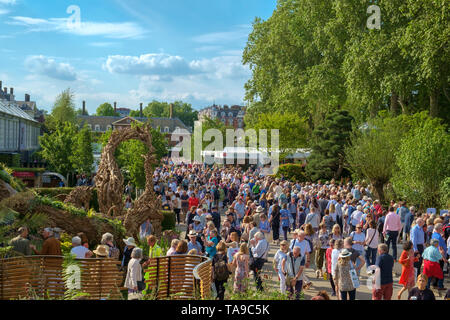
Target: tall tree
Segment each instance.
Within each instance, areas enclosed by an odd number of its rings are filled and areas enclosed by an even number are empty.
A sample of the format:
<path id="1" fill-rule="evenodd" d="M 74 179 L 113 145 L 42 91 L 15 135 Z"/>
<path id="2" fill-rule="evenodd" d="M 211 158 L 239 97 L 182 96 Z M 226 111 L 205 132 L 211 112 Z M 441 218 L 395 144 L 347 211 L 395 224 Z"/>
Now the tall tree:
<path id="1" fill-rule="evenodd" d="M 55 102 L 50 115 L 46 119 L 46 126 L 51 130 L 55 130 L 58 123 L 68 122 L 72 124 L 77 124 L 77 116 L 75 108 L 74 99 L 74 93 L 68 88 L 58 95 Z"/>
<path id="2" fill-rule="evenodd" d="M 313 132 L 312 145 L 312 151 L 307 163 L 306 170 L 307 174 L 314 180 L 322 179 L 341 178 L 345 165 L 345 154 L 344 149 L 349 144 L 352 127 L 353 117 L 350 116 L 348 111 L 340 110 L 332 113 L 327 116 L 323 124 L 317 126 Z"/>
<path id="3" fill-rule="evenodd" d="M 71 173 L 73 173 L 75 169 L 72 161 L 73 157 L 73 146 L 76 140 L 77 130 L 74 124 L 67 122 L 64 123 L 58 122 L 55 127 L 55 131 L 51 133 L 45 133 L 43 136 L 39 137 L 39 141 L 41 148 L 40 154 L 49 164 L 51 169 L 67 177 Z"/>
<path id="4" fill-rule="evenodd" d="M 113 116 L 117 117 L 121 115 L 118 112 L 114 111 L 114 109 L 111 104 L 107 103 L 103 103 L 97 108 L 96 112 L 96 116 Z"/>
<path id="5" fill-rule="evenodd" d="M 394 188 L 399 195 L 408 199 L 409 202 L 428 207 L 440 208 L 441 196 L 440 189 L 443 181 L 450 176 L 450 136 L 447 131 L 445 126 L 440 125 L 439 122 L 429 118 L 414 128 L 404 138 L 396 155 L 396 159 L 398 170 L 395 170 L 392 180 Z"/>
<path id="6" fill-rule="evenodd" d="M 291 113 L 264 113 L 259 115 L 258 120 L 251 128 L 255 129 L 259 135 L 259 130 L 263 129 L 267 129 L 267 147 L 274 148 L 274 147 L 271 143 L 272 141 L 271 130 L 275 129 L 279 130 L 279 141 L 280 159 L 282 160 L 289 154 L 295 152 L 299 148 L 303 148 L 307 147 L 307 143 L 308 129 L 307 120 L 305 117 L 301 117 Z M 259 138 L 259 147 L 261 142 Z"/>
<path id="7" fill-rule="evenodd" d="M 92 172 L 93 166 L 94 161 L 93 152 L 92 138 L 90 129 L 85 125 L 77 134 L 74 140 L 72 157 L 71 160 L 73 162 L 73 166 L 76 172 L 81 173 L 85 173 L 89 174 Z"/>

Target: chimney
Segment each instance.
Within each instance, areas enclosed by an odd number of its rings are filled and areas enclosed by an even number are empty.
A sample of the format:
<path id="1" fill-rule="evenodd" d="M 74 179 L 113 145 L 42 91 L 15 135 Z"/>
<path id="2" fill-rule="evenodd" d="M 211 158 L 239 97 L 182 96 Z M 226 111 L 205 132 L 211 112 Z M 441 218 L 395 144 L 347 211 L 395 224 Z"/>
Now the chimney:
<path id="1" fill-rule="evenodd" d="M 10 94 L 13 95 L 14 93 L 14 88 L 11 87 L 10 90 Z"/>
<path id="2" fill-rule="evenodd" d="M 169 118 L 172 119 L 173 117 L 173 104 L 170 104 L 169 114 Z"/>
<path id="3" fill-rule="evenodd" d="M 25 94 L 25 102 L 30 102 L 30 95 L 29 94 Z"/>
<path id="4" fill-rule="evenodd" d="M 143 115 L 143 103 L 140 103 L 140 116 L 142 119 Z"/>
<path id="5" fill-rule="evenodd" d="M 114 102 L 114 110 L 116 113 L 117 109 L 117 102 Z"/>
<path id="6" fill-rule="evenodd" d="M 2 81 L 0 81 L 0 90 L 1 92 L 2 85 Z"/>
<path id="7" fill-rule="evenodd" d="M 81 103 L 83 104 L 82 109 L 82 115 L 85 115 L 86 113 L 86 102 L 84 101 Z"/>
<path id="8" fill-rule="evenodd" d="M 4 93 L 7 94 L 8 93 L 7 88 L 8 87 L 4 87 Z"/>

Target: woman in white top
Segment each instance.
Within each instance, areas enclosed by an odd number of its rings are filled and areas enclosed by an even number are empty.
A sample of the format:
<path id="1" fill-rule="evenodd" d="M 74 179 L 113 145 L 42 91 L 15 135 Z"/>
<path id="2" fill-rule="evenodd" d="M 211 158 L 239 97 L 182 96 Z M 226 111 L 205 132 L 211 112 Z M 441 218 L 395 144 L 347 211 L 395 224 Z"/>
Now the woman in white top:
<path id="1" fill-rule="evenodd" d="M 340 239 L 335 241 L 334 249 L 332 250 L 331 261 L 331 269 L 333 280 L 335 276 L 335 269 L 338 261 L 339 255 L 343 248 L 344 243 L 342 239 Z M 335 291 L 338 297 L 338 300 L 340 300 L 339 294 L 340 292 L 336 282 L 334 282 L 335 284 Z"/>
<path id="2" fill-rule="evenodd" d="M 305 222 L 305 224 L 311 224 L 314 231 L 317 232 L 319 228 L 320 220 L 320 216 L 315 207 L 313 206 L 312 205 L 310 209 L 311 211 L 307 216 Z"/>
<path id="3" fill-rule="evenodd" d="M 129 293 L 137 293 L 143 290 L 139 289 L 138 282 L 142 282 L 142 268 L 140 262 L 143 256 L 142 249 L 138 248 L 134 248 L 131 254 L 131 259 L 128 264 L 127 273 L 124 286 L 127 288 Z"/>
<path id="4" fill-rule="evenodd" d="M 366 267 L 368 267 L 372 265 L 375 265 L 376 260 L 378 243 L 379 233 L 376 227 L 376 223 L 372 220 L 369 224 L 369 227 L 366 232 L 365 242 L 366 248 L 365 253 Z"/>
<path id="5" fill-rule="evenodd" d="M 289 243 L 285 240 L 283 240 L 280 244 L 280 248 L 276 253 L 274 257 L 273 263 L 273 267 L 275 271 L 278 275 L 280 283 L 280 290 L 282 294 L 286 294 L 286 285 L 285 276 L 283 272 L 282 271 L 281 265 L 282 261 L 286 258 L 290 250 L 289 249 Z"/>

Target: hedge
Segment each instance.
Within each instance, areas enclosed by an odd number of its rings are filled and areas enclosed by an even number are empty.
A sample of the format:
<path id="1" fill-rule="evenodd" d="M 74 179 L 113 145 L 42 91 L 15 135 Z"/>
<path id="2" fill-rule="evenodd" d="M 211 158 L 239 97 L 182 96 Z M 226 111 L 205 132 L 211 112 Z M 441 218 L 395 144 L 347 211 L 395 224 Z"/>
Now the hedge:
<path id="1" fill-rule="evenodd" d="M 293 181 L 305 182 L 309 181 L 309 180 L 305 172 L 303 165 L 299 164 L 283 164 L 278 167 L 275 177 L 279 178 L 282 176 L 287 179 Z"/>
<path id="2" fill-rule="evenodd" d="M 9 169 L 11 169 L 15 172 L 28 172 L 39 173 L 43 173 L 47 170 L 44 168 L 26 168 L 12 167 Z"/>
<path id="3" fill-rule="evenodd" d="M 1 153 L 0 154 L 0 163 L 4 163 L 7 167 L 20 167 L 20 161 L 21 159 L 20 154 L 16 153 L 11 154 Z"/>
<path id="4" fill-rule="evenodd" d="M 44 196 L 49 198 L 53 198 L 58 195 L 63 194 L 68 195 L 72 190 L 73 192 L 74 188 L 36 188 L 32 189 L 35 190 L 39 195 Z"/>
<path id="5" fill-rule="evenodd" d="M 176 216 L 174 212 L 175 211 L 165 210 L 161 210 L 161 212 L 163 215 L 163 219 L 161 223 L 162 227 L 162 231 L 169 230 L 175 230 L 176 222 Z"/>
<path id="6" fill-rule="evenodd" d="M 53 198 L 58 195 L 63 194 L 67 195 L 76 188 L 72 188 L 66 187 L 64 188 L 36 188 L 32 190 L 35 190 L 40 196 L 44 196 L 49 198 Z M 94 187 L 90 203 L 90 208 L 92 208 L 97 212 L 99 212 L 99 208 L 97 191 Z"/>

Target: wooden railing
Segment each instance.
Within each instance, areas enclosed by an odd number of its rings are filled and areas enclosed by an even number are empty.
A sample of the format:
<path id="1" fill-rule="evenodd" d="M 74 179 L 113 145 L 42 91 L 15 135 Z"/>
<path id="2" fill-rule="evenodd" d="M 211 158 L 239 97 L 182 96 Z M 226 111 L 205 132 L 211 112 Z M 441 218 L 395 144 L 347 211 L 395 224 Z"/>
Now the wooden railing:
<path id="1" fill-rule="evenodd" d="M 150 263 L 148 267 L 145 271 L 147 278 L 145 281 L 148 286 L 153 292 L 156 299 L 176 299 L 183 300 L 199 298 L 207 298 L 209 294 L 208 288 L 211 286 L 211 260 L 205 257 L 193 255 L 177 255 L 175 256 L 167 256 L 150 259 Z M 198 277 L 194 277 L 194 269 L 198 275 Z"/>
<path id="2" fill-rule="evenodd" d="M 193 273 L 195 278 L 196 288 L 199 292 L 202 299 L 207 299 L 210 297 L 211 293 L 212 271 L 212 260 L 208 259 L 195 267 Z"/>
<path id="3" fill-rule="evenodd" d="M 59 256 L 27 256 L 23 257 L 17 257 L 0 260 L 0 300 L 20 299 L 32 296 L 36 296 L 42 299 L 62 299 L 66 291 L 65 283 L 63 279 L 63 257 Z M 123 274 L 118 267 L 118 261 L 107 259 L 78 259 L 77 261 L 81 271 L 81 291 L 88 294 L 87 298 L 95 300 L 106 299 L 121 299 L 120 287 L 123 281 Z"/>
<path id="4" fill-rule="evenodd" d="M 42 299 L 63 299 L 67 289 L 63 277 L 63 256 L 26 256 L 4 259 L 0 259 L 0 300 L 20 299 L 35 296 Z M 145 281 L 152 290 L 154 299 L 206 299 L 210 296 L 211 280 L 211 260 L 205 257 L 192 255 L 177 255 L 150 259 L 150 263 L 145 270 L 147 277 Z M 124 276 L 123 272 L 119 271 L 118 261 L 107 259 L 76 259 L 81 270 L 81 292 L 89 294 L 87 298 L 95 300 L 106 299 L 122 299 L 120 291 Z"/>

